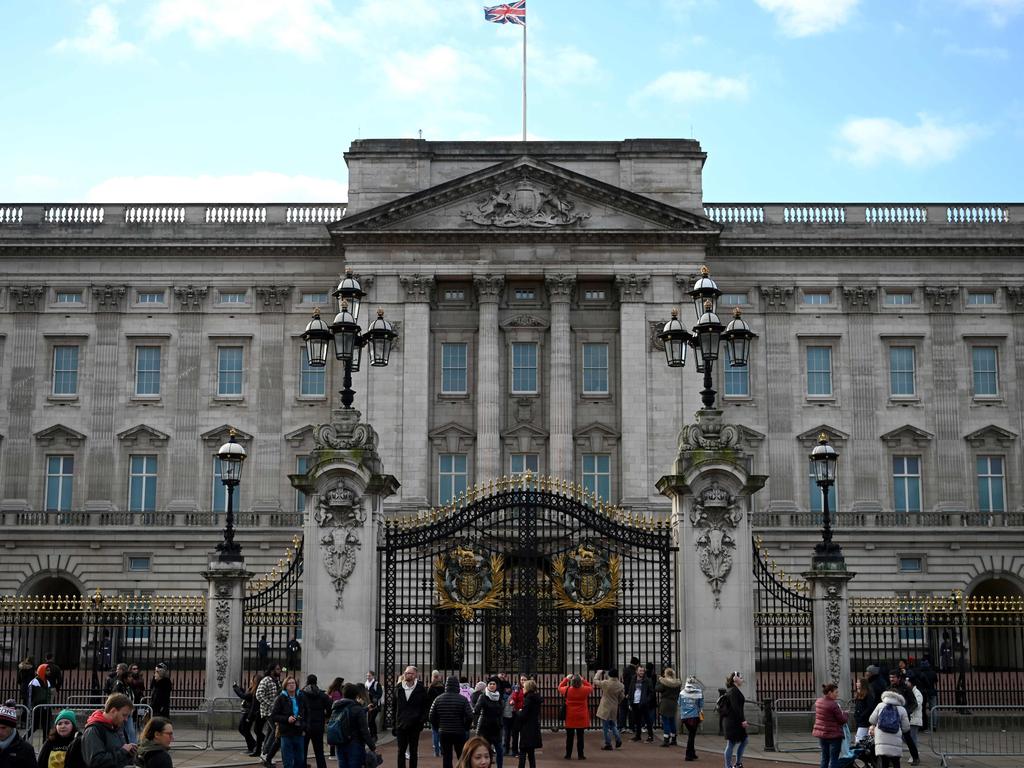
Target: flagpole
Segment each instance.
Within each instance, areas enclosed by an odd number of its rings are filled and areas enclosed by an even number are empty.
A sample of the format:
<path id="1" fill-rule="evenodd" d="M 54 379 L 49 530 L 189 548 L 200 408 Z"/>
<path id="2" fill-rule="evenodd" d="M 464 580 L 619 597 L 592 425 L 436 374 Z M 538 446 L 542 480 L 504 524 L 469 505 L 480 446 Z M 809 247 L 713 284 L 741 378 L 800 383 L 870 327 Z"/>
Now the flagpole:
<path id="1" fill-rule="evenodd" d="M 523 142 L 527 142 L 527 27 L 525 23 L 523 26 L 523 69 L 522 92 L 522 138 Z"/>

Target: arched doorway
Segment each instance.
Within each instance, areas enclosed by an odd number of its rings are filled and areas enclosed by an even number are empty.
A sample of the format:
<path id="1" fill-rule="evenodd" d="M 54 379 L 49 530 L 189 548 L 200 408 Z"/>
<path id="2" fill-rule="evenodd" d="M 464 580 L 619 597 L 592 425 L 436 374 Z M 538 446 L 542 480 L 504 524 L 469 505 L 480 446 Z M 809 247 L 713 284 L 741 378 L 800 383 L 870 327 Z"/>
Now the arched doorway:
<path id="1" fill-rule="evenodd" d="M 55 661 L 62 670 L 76 670 L 80 665 L 82 649 L 82 624 L 80 612 L 67 610 L 69 600 L 78 602 L 82 595 L 77 585 L 69 577 L 59 574 L 51 573 L 42 575 L 27 585 L 24 593 L 26 597 L 35 598 L 38 602 L 30 623 L 23 629 L 21 658 L 31 655 L 37 664 L 42 663 L 47 653 L 53 653 Z"/>
<path id="2" fill-rule="evenodd" d="M 972 668 L 978 671 L 1023 673 L 1024 665 L 1024 595 L 1017 582 L 995 576 L 978 582 L 971 591 L 967 606 L 969 615 L 968 654 Z"/>

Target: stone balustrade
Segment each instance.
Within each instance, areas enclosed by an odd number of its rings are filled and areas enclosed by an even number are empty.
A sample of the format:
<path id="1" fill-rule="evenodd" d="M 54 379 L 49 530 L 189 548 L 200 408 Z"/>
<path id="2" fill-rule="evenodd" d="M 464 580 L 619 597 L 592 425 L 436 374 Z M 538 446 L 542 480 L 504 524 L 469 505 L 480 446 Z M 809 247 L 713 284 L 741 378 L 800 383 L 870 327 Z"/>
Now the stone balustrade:
<path id="1" fill-rule="evenodd" d="M 119 527 L 138 528 L 222 528 L 225 522 L 225 514 L 209 511 L 164 511 L 142 512 L 114 511 L 11 511 L 0 511 L 0 520 L 4 527 L 39 528 L 115 528 Z M 244 511 L 235 514 L 238 529 L 271 528 L 298 528 L 303 525 L 304 513 L 291 511 L 261 512 Z"/>
<path id="2" fill-rule="evenodd" d="M 922 225 L 933 227 L 984 225 L 998 226 L 1020 221 L 1024 215 L 1024 205 L 944 203 L 915 204 L 901 203 L 885 204 L 867 203 L 704 203 L 704 213 L 708 218 L 729 228 L 762 225 L 797 225 L 802 224 L 827 227 L 839 227 L 859 225 L 883 226 Z"/>
<path id="3" fill-rule="evenodd" d="M 930 511 L 909 513 L 889 511 L 875 512 L 863 512 L 843 511 L 833 513 L 833 527 L 838 530 L 873 528 L 997 528 L 1024 526 L 1024 511 L 1004 512 L 984 512 L 973 510 L 952 512 Z M 816 529 L 822 526 L 822 513 L 804 511 L 786 512 L 756 511 L 751 514 L 752 527 L 756 529 Z"/>

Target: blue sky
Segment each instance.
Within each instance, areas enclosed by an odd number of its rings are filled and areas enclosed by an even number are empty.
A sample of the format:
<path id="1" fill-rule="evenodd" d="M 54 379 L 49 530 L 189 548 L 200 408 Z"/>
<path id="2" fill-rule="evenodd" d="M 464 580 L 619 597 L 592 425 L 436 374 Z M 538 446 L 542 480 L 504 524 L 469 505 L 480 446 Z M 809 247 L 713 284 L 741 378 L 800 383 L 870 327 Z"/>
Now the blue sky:
<path id="1" fill-rule="evenodd" d="M 4 82 L 0 104 L 0 202 L 106 201 L 115 202 L 344 201 L 347 187 L 342 153 L 354 138 L 405 137 L 464 140 L 519 138 L 522 29 L 483 22 L 482 3 L 459 0 L 6 0 L 0 62 Z M 705 200 L 712 202 L 1019 202 L 1024 165 L 1024 0 L 529 0 L 529 137 L 562 140 L 693 136 L 709 154 L 704 173 Z"/>

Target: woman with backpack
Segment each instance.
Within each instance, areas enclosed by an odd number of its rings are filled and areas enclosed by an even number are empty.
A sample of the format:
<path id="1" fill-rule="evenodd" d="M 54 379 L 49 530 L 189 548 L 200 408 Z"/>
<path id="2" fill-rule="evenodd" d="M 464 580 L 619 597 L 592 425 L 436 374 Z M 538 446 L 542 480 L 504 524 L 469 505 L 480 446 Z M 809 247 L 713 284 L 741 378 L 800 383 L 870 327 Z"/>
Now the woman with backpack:
<path id="1" fill-rule="evenodd" d="M 42 744 L 37 761 L 38 768 L 64 768 L 67 752 L 76 737 L 80 737 L 75 713 L 71 710 L 62 710 L 57 715 L 53 729 Z"/>
<path id="2" fill-rule="evenodd" d="M 881 759 L 880 768 L 899 768 L 903 744 L 903 734 L 909 732 L 910 725 L 903 698 L 899 693 L 893 690 L 886 690 L 881 695 L 881 700 L 869 717 L 871 728 L 870 733 L 874 739 L 875 755 Z"/>
<path id="3" fill-rule="evenodd" d="M 839 768 L 839 761 L 844 735 L 844 727 L 848 721 L 848 716 L 836 702 L 839 694 L 838 687 L 835 683 L 827 683 L 822 685 L 822 696 L 815 702 L 815 718 L 812 733 L 819 741 L 821 753 L 820 762 L 820 768 Z"/>
<path id="4" fill-rule="evenodd" d="M 368 726 L 367 709 L 359 702 L 360 690 L 358 684 L 346 683 L 342 689 L 342 698 L 334 703 L 327 729 L 328 741 L 335 747 L 338 760 L 338 768 L 364 768 L 367 749 L 373 751 L 377 748 Z"/>
<path id="5" fill-rule="evenodd" d="M 718 713 L 722 718 L 726 744 L 724 752 L 724 762 L 725 768 L 742 768 L 742 756 L 748 743 L 747 723 L 744 712 L 745 698 L 740 689 L 744 681 L 743 676 L 735 670 L 726 678 L 726 692 L 718 701 Z M 735 750 L 735 763 L 731 762 Z"/>

